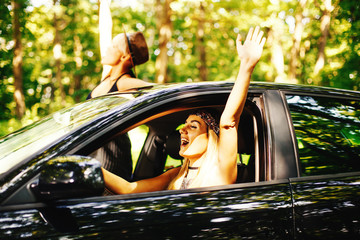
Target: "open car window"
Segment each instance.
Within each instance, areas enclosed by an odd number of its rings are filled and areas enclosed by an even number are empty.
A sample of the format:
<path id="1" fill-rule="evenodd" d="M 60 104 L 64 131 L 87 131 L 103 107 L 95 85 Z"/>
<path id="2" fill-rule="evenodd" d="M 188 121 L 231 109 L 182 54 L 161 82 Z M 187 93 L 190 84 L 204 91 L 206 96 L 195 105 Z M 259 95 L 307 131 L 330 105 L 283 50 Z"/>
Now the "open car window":
<path id="1" fill-rule="evenodd" d="M 174 167 L 179 167 L 182 163 L 182 158 L 178 154 L 180 146 L 180 137 L 179 130 L 190 113 L 194 111 L 194 107 L 185 109 L 175 109 L 165 113 L 158 114 L 159 117 L 151 118 L 147 121 L 142 119 L 141 124 L 134 124 L 135 127 L 114 137 L 107 143 L 90 155 L 103 163 L 103 167 L 120 176 L 129 181 L 136 181 L 157 176 Z M 249 101 L 244 109 L 239 125 L 238 138 L 238 174 L 237 183 L 250 182 L 264 180 L 264 158 L 260 157 L 261 153 L 259 145 L 259 138 L 263 135 L 256 133 L 261 130 L 261 117 L 255 111 L 259 111 L 255 104 Z M 111 152 L 115 163 L 110 163 L 104 160 L 105 154 Z M 220 113 L 222 112 L 224 106 L 210 106 Z"/>

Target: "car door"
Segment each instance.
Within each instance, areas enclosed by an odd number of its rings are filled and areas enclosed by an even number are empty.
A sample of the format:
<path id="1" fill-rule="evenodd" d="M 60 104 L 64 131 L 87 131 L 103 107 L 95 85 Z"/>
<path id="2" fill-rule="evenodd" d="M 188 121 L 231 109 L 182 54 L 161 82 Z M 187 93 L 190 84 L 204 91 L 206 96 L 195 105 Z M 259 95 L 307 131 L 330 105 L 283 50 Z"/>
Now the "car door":
<path id="1" fill-rule="evenodd" d="M 68 199 L 49 202 L 39 202 L 32 204 L 13 205 L 2 208 L 0 214 L 2 239 L 31 238 L 54 238 L 63 237 L 81 239 L 140 239 L 158 239 L 219 238 L 223 239 L 244 238 L 258 238 L 285 239 L 292 238 L 291 207 L 291 198 L 288 182 L 284 180 L 270 183 L 265 182 L 229 185 L 228 186 L 189 190 L 165 191 L 150 193 L 96 197 L 80 199 Z"/>
<path id="2" fill-rule="evenodd" d="M 360 127 L 360 107 L 359 100 L 355 98 L 327 95 L 288 94 L 286 98 L 288 103 L 297 140 L 301 177 L 290 179 L 294 200 L 296 235 L 296 239 L 360 239 Z"/>
<path id="3" fill-rule="evenodd" d="M 359 239 L 360 235 L 360 226 L 359 222 L 360 218 L 360 193 L 360 181 L 359 172 L 355 173 L 326 175 L 290 179 L 294 197 L 295 215 L 296 237 L 298 239 Z"/>
<path id="4" fill-rule="evenodd" d="M 291 204 L 288 183 L 283 182 L 268 184 L 243 184 L 218 188 L 211 188 L 199 190 L 171 191 L 147 194 L 142 194 L 130 196 L 120 196 L 104 198 L 99 202 L 90 204 L 78 203 L 70 207 L 73 215 L 77 221 L 80 229 L 88 229 L 80 232 L 81 236 L 85 234 L 89 236 L 95 233 L 107 236 L 114 236 L 133 239 L 146 238 L 166 239 L 213 238 L 231 239 L 236 238 L 265 238 L 282 239 L 290 237 L 292 224 L 289 224 L 290 208 Z"/>

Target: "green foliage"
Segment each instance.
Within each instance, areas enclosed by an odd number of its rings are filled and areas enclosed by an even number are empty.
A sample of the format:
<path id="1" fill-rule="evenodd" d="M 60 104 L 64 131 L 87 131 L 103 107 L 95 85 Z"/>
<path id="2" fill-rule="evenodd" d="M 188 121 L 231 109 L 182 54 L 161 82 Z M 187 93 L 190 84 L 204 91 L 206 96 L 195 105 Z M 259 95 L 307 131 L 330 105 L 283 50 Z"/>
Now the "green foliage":
<path id="1" fill-rule="evenodd" d="M 21 121 L 15 119 L 15 105 L 13 101 L 14 81 L 12 70 L 13 47 L 11 1 L 3 0 L 0 9 L 0 122 L 0 135 L 4 135 L 30 122 L 38 119 L 56 110 L 84 100 L 91 89 L 98 84 L 101 74 L 101 69 L 98 37 L 98 0 L 59 0 L 54 7 L 52 0 L 45 1 L 41 4 L 34 0 L 15 0 L 22 3 L 22 12 L 20 16 L 23 50 L 23 85 L 27 110 L 25 116 Z M 288 75 L 291 49 L 293 45 L 293 36 L 295 14 L 299 7 L 299 0 L 229 0 L 225 1 L 213 0 L 194 1 L 190 0 L 172 0 L 171 6 L 172 37 L 167 46 L 169 59 L 168 70 L 169 80 L 173 82 L 196 81 L 200 79 L 199 41 L 196 37 L 200 21 L 204 23 L 204 42 L 206 57 L 207 79 L 213 81 L 234 80 L 238 71 L 239 61 L 236 54 L 235 38 L 239 32 L 244 38 L 249 27 L 259 25 L 267 36 L 270 30 L 276 30 L 276 38 L 282 49 L 285 75 Z M 321 34 L 320 20 L 324 12 L 325 0 L 308 0 L 303 11 L 303 20 L 304 26 L 300 46 L 299 65 L 296 71 L 299 83 L 310 84 L 317 82 L 322 85 L 358 90 L 360 86 L 359 66 L 360 58 L 359 30 L 360 26 L 360 5 L 358 0 L 338 1 L 332 0 L 333 9 L 331 15 L 330 31 L 327 40 L 325 65 L 316 80 L 313 74 L 319 51 L 318 45 Z M 155 9 L 157 0 L 141 0 L 135 1 L 113 0 L 111 7 L 113 19 L 113 35 L 123 32 L 122 26 L 123 22 L 127 32 L 142 31 L 148 42 L 150 57 L 150 62 L 137 67 L 138 77 L 151 82 L 155 81 L 155 63 L 159 50 L 159 36 Z M 272 60 L 272 45 L 269 40 L 264 49 L 263 55 L 252 76 L 252 81 L 274 81 L 278 74 Z M 54 15 L 55 11 L 58 17 L 57 23 L 60 29 L 62 53 L 61 60 L 61 76 L 66 98 L 62 99 L 60 89 L 55 77 L 56 71 L 53 51 L 55 31 L 54 26 Z M 200 18 L 200 1 L 205 10 L 204 16 Z"/>
<path id="2" fill-rule="evenodd" d="M 0 5 L 0 14 L 1 18 L 0 23 L 0 44 L 1 48 L 0 55 L 0 113 L 0 120 L 6 121 L 12 117 L 12 114 L 10 110 L 7 105 L 8 103 L 12 102 L 12 96 L 11 92 L 9 88 L 9 84 L 11 83 L 8 78 L 12 75 L 12 58 L 13 54 L 10 50 L 9 42 L 12 38 L 12 28 L 10 12 L 9 8 L 10 4 L 10 0 L 3 2 L 5 3 Z"/>
<path id="3" fill-rule="evenodd" d="M 343 51 L 338 53 L 336 57 L 345 64 L 341 67 L 332 79 L 335 87 L 341 87 L 349 89 L 360 90 L 360 69 L 359 65 L 360 61 L 360 31 L 359 33 L 360 25 L 360 3 L 357 1 L 341 1 L 340 4 L 339 13 L 335 20 L 339 27 L 338 26 L 339 31 L 334 36 L 334 43 L 338 45 L 343 46 Z"/>

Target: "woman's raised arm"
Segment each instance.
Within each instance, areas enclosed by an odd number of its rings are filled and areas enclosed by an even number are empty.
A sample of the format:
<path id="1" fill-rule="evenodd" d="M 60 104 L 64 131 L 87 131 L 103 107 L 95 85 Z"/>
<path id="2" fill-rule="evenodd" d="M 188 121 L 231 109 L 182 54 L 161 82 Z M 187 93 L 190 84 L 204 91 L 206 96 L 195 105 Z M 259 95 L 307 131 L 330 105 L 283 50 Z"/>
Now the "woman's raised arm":
<path id="1" fill-rule="evenodd" d="M 238 55 L 241 61 L 239 72 L 236 80 L 228 99 L 224 110 L 221 116 L 220 123 L 219 148 L 219 160 L 221 169 L 229 179 L 226 179 L 230 182 L 233 182 L 236 178 L 237 141 L 237 129 L 241 114 L 244 107 L 250 82 L 251 75 L 255 66 L 260 59 L 266 39 L 263 37 L 263 33 L 258 26 L 255 30 L 251 27 L 244 42 L 242 44 L 240 33 L 237 38 L 236 43 Z"/>
<path id="2" fill-rule="evenodd" d="M 108 48 L 112 43 L 112 28 L 113 26 L 111 13 L 110 8 L 111 0 L 100 0 L 99 19 L 99 30 L 100 40 L 99 38 L 100 44 L 100 51 L 101 57 L 102 59 L 105 55 Z M 111 66 L 105 65 L 103 67 L 102 79 L 108 74 L 111 68 Z"/>

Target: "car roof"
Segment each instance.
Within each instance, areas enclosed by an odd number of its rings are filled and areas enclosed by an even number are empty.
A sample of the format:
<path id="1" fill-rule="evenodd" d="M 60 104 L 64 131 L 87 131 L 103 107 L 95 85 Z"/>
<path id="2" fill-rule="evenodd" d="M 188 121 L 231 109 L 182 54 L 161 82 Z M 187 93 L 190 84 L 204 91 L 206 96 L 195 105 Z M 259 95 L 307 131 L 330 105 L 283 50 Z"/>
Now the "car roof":
<path id="1" fill-rule="evenodd" d="M 257 90 L 263 91 L 270 90 L 280 90 L 289 93 L 299 93 L 331 95 L 345 96 L 360 97 L 360 91 L 349 90 L 330 87 L 315 86 L 311 85 L 293 84 L 282 83 L 266 82 L 250 82 L 249 92 Z M 225 90 L 230 91 L 234 83 L 235 82 L 229 81 L 209 81 L 205 82 L 194 82 L 188 83 L 186 82 L 176 83 L 156 84 L 150 87 L 141 88 L 133 91 L 121 92 L 116 92 L 107 95 L 128 94 L 138 94 L 138 96 L 149 93 L 152 93 L 164 90 L 165 91 L 208 91 L 212 89 L 221 89 Z"/>

